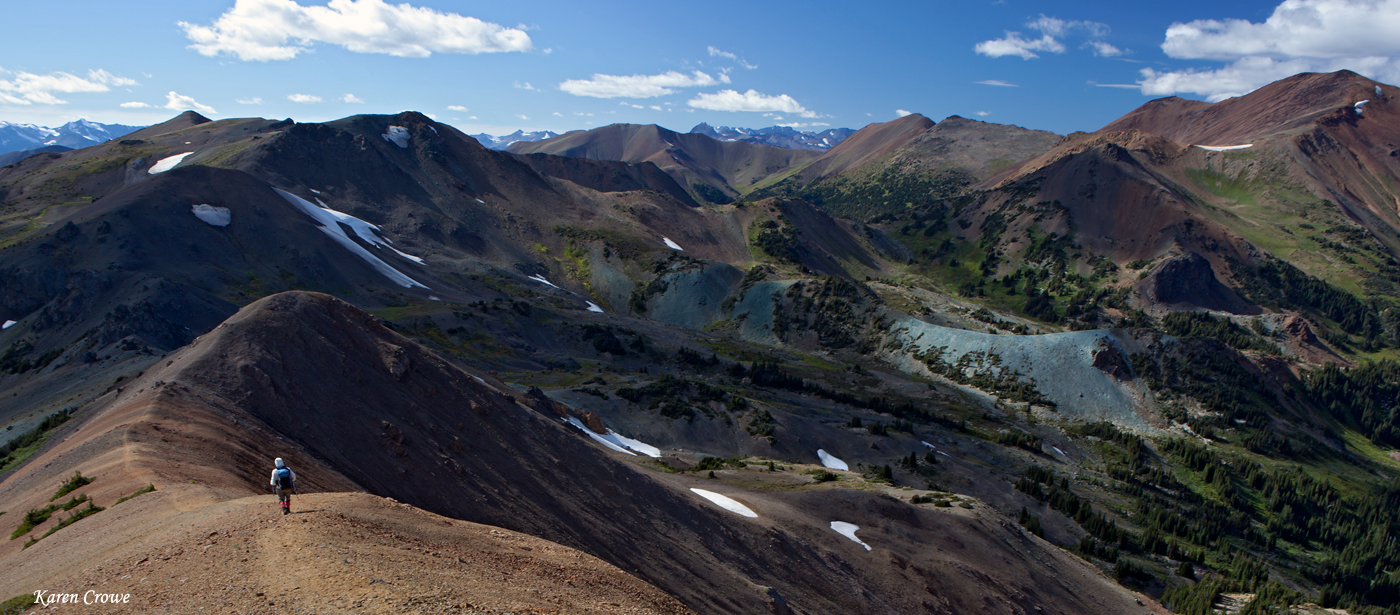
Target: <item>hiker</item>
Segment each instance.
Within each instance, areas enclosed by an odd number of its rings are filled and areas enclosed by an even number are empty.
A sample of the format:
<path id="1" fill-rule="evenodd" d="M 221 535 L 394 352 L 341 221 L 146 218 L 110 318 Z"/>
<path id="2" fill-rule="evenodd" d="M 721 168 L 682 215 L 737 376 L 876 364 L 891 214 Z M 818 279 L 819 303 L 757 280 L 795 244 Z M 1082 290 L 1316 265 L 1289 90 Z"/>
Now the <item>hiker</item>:
<path id="1" fill-rule="evenodd" d="M 283 515 L 290 514 L 290 495 L 295 492 L 296 474 L 287 466 L 282 458 L 275 458 L 275 468 L 272 472 L 270 484 L 276 490 Z"/>

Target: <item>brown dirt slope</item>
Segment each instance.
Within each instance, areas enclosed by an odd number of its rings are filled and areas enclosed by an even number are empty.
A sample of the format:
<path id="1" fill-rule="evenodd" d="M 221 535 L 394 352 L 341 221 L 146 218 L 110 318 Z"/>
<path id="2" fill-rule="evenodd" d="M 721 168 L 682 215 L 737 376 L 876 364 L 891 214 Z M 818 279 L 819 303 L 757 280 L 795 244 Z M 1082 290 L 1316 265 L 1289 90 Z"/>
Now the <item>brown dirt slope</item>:
<path id="1" fill-rule="evenodd" d="M 1303 73 L 1274 82 L 1246 95 L 1211 104 L 1172 97 L 1151 101 L 1097 131 L 1103 133 L 1139 130 L 1184 143 L 1215 146 L 1245 144 L 1266 136 L 1319 123 L 1340 108 L 1349 107 L 1362 100 L 1378 102 L 1375 87 L 1381 84 L 1347 70 L 1330 73 Z"/>
<path id="2" fill-rule="evenodd" d="M 312 293 L 286 293 L 262 299 L 110 396 L 104 408 L 77 423 L 0 485 L 0 508 L 16 511 L 42 506 L 55 486 L 75 469 L 98 479 L 85 492 L 103 506 L 149 482 L 160 490 L 89 517 L 21 552 L 18 541 L 0 546 L 0 558 L 8 569 L 49 552 L 48 575 L 0 580 L 0 591 L 28 592 L 34 579 L 111 585 L 165 579 L 158 598 L 176 604 L 182 579 L 208 579 L 200 596 L 245 605 L 247 590 L 262 586 L 265 598 L 301 609 L 365 607 L 388 596 L 390 606 L 439 609 L 448 601 L 480 602 L 458 584 L 475 572 L 510 583 L 517 565 L 494 545 L 460 551 L 461 535 L 434 534 L 432 518 L 407 510 L 426 526 L 377 511 L 374 501 L 330 500 L 316 506 L 315 521 L 333 529 L 280 530 L 281 518 L 259 531 L 228 521 L 271 501 L 239 499 L 262 491 L 269 457 L 280 454 L 298 468 L 308 491 L 362 488 L 448 517 L 498 526 L 580 549 L 642 578 L 701 613 L 767 612 L 780 598 L 796 613 L 953 612 L 1021 613 L 1144 612 L 1132 596 L 1089 565 L 1027 534 L 995 513 L 929 511 L 869 492 L 786 493 L 740 490 L 696 477 L 653 473 L 605 452 L 556 420 L 553 407 L 527 408 L 504 394 L 510 389 L 464 372 L 340 300 Z M 594 568 L 597 592 L 583 594 L 602 603 L 671 605 L 610 573 Z M 255 560 L 276 569 L 277 546 L 317 564 L 297 573 L 319 596 L 302 597 L 295 585 L 249 566 Z M 526 572 L 514 585 L 572 600 L 549 564 L 518 563 Z M 150 532 L 85 552 L 93 532 L 121 536 L 127 519 L 185 533 L 179 540 Z M 724 492 L 760 514 L 752 521 L 716 507 L 688 491 L 693 486 Z M 873 550 L 867 551 L 829 529 L 832 520 L 856 523 Z M 191 564 L 148 574 L 131 571 L 164 556 L 189 557 Z M 470 559 L 475 551 L 488 565 L 459 573 L 452 558 Z M 257 550 L 249 558 L 216 559 L 234 545 Z M 414 527 L 394 538 L 374 527 Z M 522 595 L 501 593 L 492 604 L 504 605 Z M 206 508 L 208 519 L 176 517 Z M 214 563 L 195 565 L 193 559 L 211 554 Z M 344 587 L 332 596 L 321 587 Z M 627 603 L 606 596 L 634 596 Z"/>
<path id="3" fill-rule="evenodd" d="M 919 114 L 913 114 L 888 122 L 871 124 L 861 129 L 822 155 L 801 171 L 799 175 L 803 183 L 813 183 L 823 178 L 835 176 L 847 171 L 863 167 L 887 156 L 934 126 L 933 121 Z"/>

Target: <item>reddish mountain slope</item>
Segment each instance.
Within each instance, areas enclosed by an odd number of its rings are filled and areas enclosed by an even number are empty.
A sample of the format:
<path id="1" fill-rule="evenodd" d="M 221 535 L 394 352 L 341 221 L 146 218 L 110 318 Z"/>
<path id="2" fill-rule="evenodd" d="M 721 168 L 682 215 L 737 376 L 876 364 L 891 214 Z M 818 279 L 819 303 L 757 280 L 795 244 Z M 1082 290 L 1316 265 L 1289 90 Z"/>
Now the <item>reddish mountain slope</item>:
<path id="1" fill-rule="evenodd" d="M 252 508 L 243 497 L 263 491 L 268 458 L 281 454 L 300 470 L 305 491 L 363 489 L 453 517 L 517 530 L 581 549 L 651 582 L 701 613 L 756 613 L 786 605 L 801 613 L 958 612 L 1020 613 L 1040 607 L 1051 612 L 1126 611 L 1134 598 L 1084 562 L 989 514 L 931 510 L 864 491 L 776 492 L 743 490 L 693 476 L 655 473 L 606 452 L 558 421 L 556 405 L 540 396 L 508 397 L 509 388 L 462 371 L 347 304 L 322 294 L 286 293 L 260 300 L 121 390 L 0 485 L 0 506 L 9 511 L 41 507 L 55 484 L 76 469 L 98 478 L 86 492 L 103 505 L 150 482 L 158 494 L 98 513 L 21 551 L 17 542 L 0 545 L 0 559 L 8 568 L 38 561 L 67 585 L 94 578 L 124 587 L 136 565 L 167 572 L 163 557 L 191 555 L 187 574 L 205 584 L 221 578 L 293 591 L 245 569 L 249 556 L 269 565 L 277 546 L 360 545 L 325 565 L 379 563 L 373 574 L 398 585 L 410 578 L 437 588 L 465 562 L 461 579 L 491 569 L 524 583 L 541 583 L 553 596 L 566 591 L 561 585 L 537 580 L 554 547 L 526 540 L 546 553 L 512 559 L 499 554 L 503 544 L 453 538 L 457 528 L 480 535 L 480 529 L 445 520 L 437 531 L 430 517 L 394 514 L 373 501 L 303 498 L 299 506 L 316 506 L 314 520 L 343 530 L 268 534 L 229 517 Z M 130 535 L 96 555 L 111 578 L 64 564 L 97 527 Z M 665 613 L 676 609 L 644 587 L 596 567 L 575 579 L 613 579 L 603 584 Z M 718 508 L 689 491 L 693 487 L 722 491 L 758 512 L 753 520 Z M 195 542 L 164 540 L 149 528 L 162 522 L 198 529 Z M 858 524 L 871 552 L 830 530 L 832 519 Z M 377 534 L 417 554 L 390 558 L 375 546 Z M 0 590 L 22 593 L 30 576 L 0 579 Z M 243 558 L 199 556 L 257 543 Z M 486 567 L 473 563 L 473 548 L 493 552 Z M 186 596 L 163 592 L 164 599 L 190 611 Z M 170 509 L 208 511 L 203 517 L 172 516 Z M 298 560 L 309 566 L 322 552 L 297 552 Z M 377 595 L 405 596 L 401 588 L 375 588 Z M 359 600 L 369 593 L 346 587 L 340 591 Z M 268 601 L 307 599 L 279 592 Z"/>

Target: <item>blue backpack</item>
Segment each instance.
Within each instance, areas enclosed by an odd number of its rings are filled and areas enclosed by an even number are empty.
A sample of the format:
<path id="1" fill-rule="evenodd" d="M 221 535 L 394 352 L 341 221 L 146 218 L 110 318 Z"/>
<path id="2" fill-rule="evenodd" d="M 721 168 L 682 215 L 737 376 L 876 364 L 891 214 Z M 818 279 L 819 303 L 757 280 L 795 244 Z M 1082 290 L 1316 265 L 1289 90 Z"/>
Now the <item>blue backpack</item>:
<path id="1" fill-rule="evenodd" d="M 276 474 L 279 488 L 286 489 L 292 488 L 291 472 L 289 468 L 284 467 L 276 470 Z"/>

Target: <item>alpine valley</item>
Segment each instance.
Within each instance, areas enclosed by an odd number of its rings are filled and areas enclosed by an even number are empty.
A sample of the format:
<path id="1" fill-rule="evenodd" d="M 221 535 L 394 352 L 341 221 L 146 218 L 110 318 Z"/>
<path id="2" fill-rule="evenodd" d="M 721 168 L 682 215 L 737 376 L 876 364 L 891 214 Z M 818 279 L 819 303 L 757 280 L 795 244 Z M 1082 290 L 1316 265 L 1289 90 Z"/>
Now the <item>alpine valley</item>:
<path id="1" fill-rule="evenodd" d="M 18 156 L 0 170 L 0 521 L 13 533 L 0 547 L 0 599 L 48 587 L 130 594 L 133 611 L 559 613 L 1214 613 L 1400 613 L 1400 265 L 1400 89 L 1344 71 L 1297 75 L 1221 103 L 1157 99 L 1094 132 L 1063 135 L 954 117 L 936 121 L 916 114 L 858 129 L 821 132 L 616 124 L 585 131 L 472 137 L 419 113 L 354 116 L 326 123 L 206 118 L 193 112 L 83 148 Z M 275 515 L 265 472 L 278 454 L 302 476 L 293 516 Z"/>

